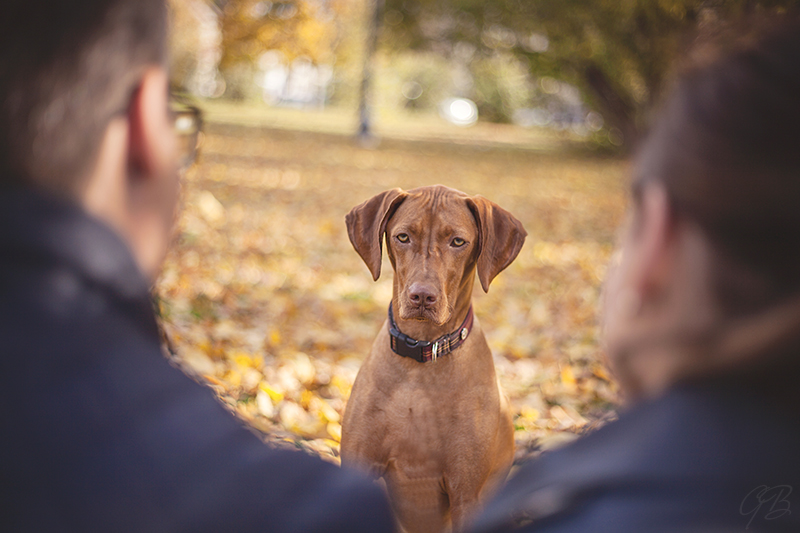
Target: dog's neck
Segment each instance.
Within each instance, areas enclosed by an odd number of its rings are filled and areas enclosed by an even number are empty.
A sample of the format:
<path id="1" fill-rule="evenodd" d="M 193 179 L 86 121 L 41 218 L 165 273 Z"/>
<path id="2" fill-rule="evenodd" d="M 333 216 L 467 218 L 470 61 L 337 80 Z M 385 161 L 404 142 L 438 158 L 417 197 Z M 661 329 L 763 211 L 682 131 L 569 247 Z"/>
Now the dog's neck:
<path id="1" fill-rule="evenodd" d="M 453 310 L 448 321 L 441 325 L 436 324 L 427 320 L 404 320 L 395 314 L 396 325 L 402 333 L 416 340 L 432 342 L 442 336 L 453 332 L 464 322 L 472 302 L 472 293 L 474 282 L 474 269 L 473 274 L 462 281 L 456 300 L 452 306 Z M 397 287 L 393 289 L 392 304 L 394 309 L 399 309 Z"/>

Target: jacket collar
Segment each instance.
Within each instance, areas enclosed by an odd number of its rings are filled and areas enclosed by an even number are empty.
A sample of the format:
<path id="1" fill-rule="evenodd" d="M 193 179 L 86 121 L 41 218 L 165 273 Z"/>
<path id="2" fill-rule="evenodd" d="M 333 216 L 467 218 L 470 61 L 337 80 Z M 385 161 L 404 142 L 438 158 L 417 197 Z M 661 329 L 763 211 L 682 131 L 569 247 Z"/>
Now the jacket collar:
<path id="1" fill-rule="evenodd" d="M 149 283 L 138 267 L 129 248 L 111 228 L 88 214 L 78 206 L 67 201 L 29 189 L 0 190 L 0 250 L 7 261 L 25 257 L 39 261 L 68 266 L 88 281 L 105 286 L 125 299 L 147 298 L 149 294 Z"/>

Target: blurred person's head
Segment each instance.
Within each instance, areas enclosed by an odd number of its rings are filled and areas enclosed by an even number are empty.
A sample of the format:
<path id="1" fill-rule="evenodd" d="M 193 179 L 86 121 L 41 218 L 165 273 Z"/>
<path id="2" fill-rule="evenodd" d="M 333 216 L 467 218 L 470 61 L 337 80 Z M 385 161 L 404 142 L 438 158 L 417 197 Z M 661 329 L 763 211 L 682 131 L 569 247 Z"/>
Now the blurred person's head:
<path id="1" fill-rule="evenodd" d="M 604 312 L 606 345 L 610 359 L 625 391 L 632 397 L 654 395 L 681 381 L 755 368 L 778 359 L 792 361 L 784 353 L 800 346 L 800 21 L 789 15 L 719 30 L 715 36 L 697 47 L 680 73 L 635 161 L 631 215 L 618 262 L 609 277 Z"/>
<path id="2" fill-rule="evenodd" d="M 166 251 L 177 195 L 177 171 L 174 135 L 168 109 L 168 81 L 166 65 L 167 12 L 164 0 L 4 0 L 0 24 L 0 189 L 31 188 L 72 201 L 113 227 L 127 241 L 142 271 L 153 277 Z"/>

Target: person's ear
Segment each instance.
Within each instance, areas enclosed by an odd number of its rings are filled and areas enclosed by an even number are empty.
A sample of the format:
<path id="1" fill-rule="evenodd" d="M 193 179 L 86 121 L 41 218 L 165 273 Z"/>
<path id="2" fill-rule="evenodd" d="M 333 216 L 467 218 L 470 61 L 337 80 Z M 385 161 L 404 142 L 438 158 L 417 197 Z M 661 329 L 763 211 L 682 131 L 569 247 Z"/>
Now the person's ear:
<path id="1" fill-rule="evenodd" d="M 663 186 L 658 183 L 651 183 L 644 186 L 637 212 L 631 237 L 635 242 L 635 246 L 628 246 L 626 252 L 633 254 L 631 267 L 627 274 L 631 276 L 632 285 L 637 292 L 643 305 L 649 300 L 660 297 L 667 288 L 674 273 L 676 246 L 676 220 L 671 208 L 669 198 Z"/>
<path id="2" fill-rule="evenodd" d="M 162 176 L 171 172 L 176 165 L 176 142 L 172 125 L 169 116 L 168 77 L 166 69 L 155 66 L 147 69 L 142 76 L 138 90 L 133 95 L 129 106 L 128 117 L 130 132 L 128 166 L 132 176 L 145 178 Z"/>
<path id="3" fill-rule="evenodd" d="M 381 193 L 353 208 L 346 216 L 346 224 L 350 241 L 369 269 L 374 280 L 378 279 L 381 271 L 382 249 L 383 236 L 389 219 L 400 204 L 407 197 L 407 193 L 401 189 L 397 188 Z"/>
<path id="4" fill-rule="evenodd" d="M 480 196 L 475 196 L 466 199 L 467 205 L 472 212 L 477 224 L 478 234 L 478 249 L 477 270 L 483 291 L 488 292 L 490 284 L 497 275 L 512 263 L 519 253 L 524 243 L 527 234 L 520 221 L 508 212 L 492 202 Z"/>

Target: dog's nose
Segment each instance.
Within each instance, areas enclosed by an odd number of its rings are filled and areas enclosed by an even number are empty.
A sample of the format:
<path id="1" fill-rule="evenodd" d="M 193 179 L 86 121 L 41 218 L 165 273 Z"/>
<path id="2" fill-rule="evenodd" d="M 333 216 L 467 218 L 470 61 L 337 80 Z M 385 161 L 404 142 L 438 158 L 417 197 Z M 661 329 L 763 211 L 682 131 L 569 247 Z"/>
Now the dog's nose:
<path id="1" fill-rule="evenodd" d="M 438 298 L 435 292 L 431 287 L 421 283 L 413 283 L 409 288 L 409 299 L 414 305 L 421 306 L 431 306 L 435 304 Z"/>

